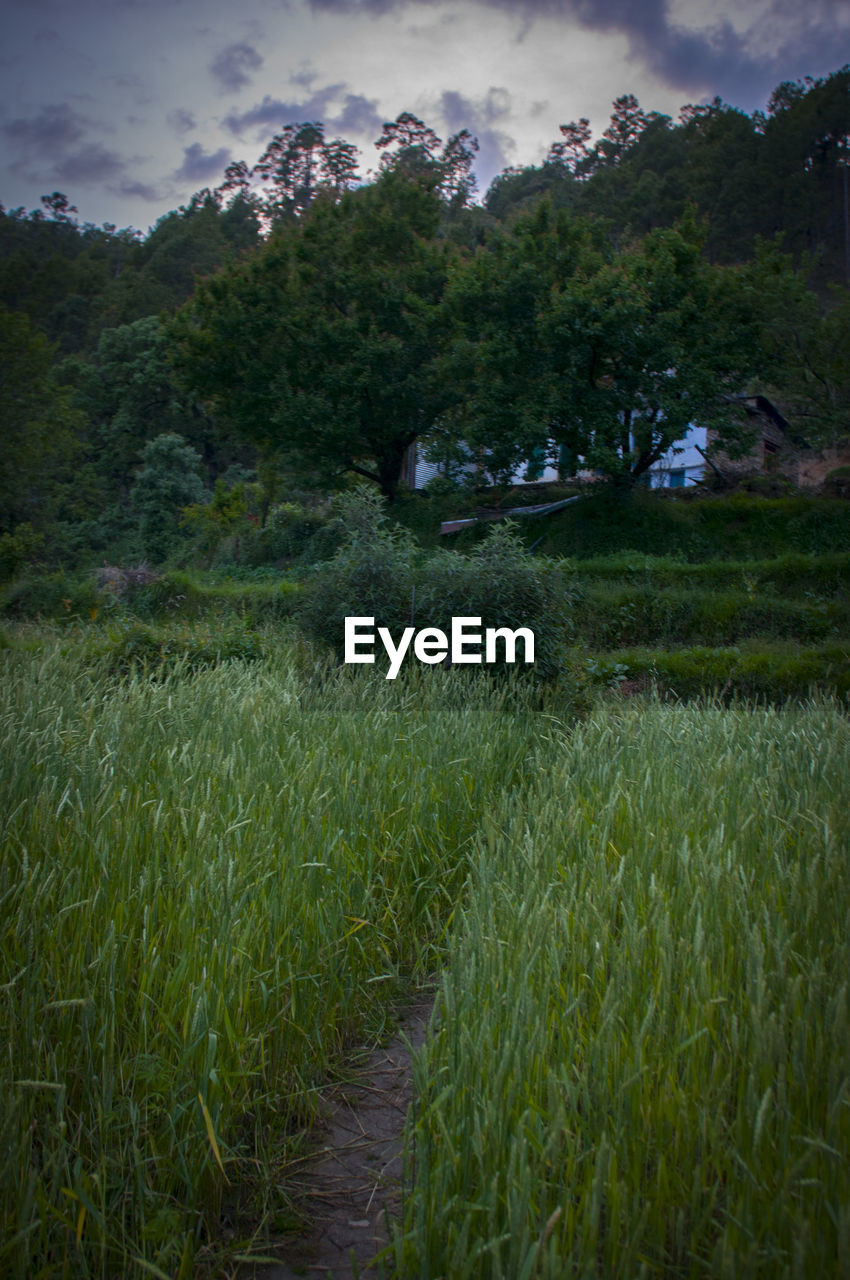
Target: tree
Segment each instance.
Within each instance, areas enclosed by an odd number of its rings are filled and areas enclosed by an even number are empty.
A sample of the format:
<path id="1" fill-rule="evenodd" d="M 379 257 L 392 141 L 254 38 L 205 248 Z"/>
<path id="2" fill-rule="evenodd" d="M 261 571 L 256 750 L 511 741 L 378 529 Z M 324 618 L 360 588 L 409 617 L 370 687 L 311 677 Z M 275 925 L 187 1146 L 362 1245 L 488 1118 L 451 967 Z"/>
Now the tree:
<path id="1" fill-rule="evenodd" d="M 797 270 L 790 255 L 783 254 L 777 245 L 760 242 L 754 260 L 742 270 L 750 290 L 759 300 L 758 318 L 761 359 L 756 386 L 782 405 L 783 412 L 806 443 L 816 449 L 838 444 L 850 438 L 850 290 L 834 286 L 824 303 L 807 283 L 813 263 L 806 261 Z"/>
<path id="2" fill-rule="evenodd" d="M 171 552 L 177 539 L 182 508 L 200 502 L 204 494 L 204 488 L 200 475 L 200 456 L 177 433 L 166 433 L 158 436 L 147 444 L 142 455 L 143 464 L 131 492 L 131 504 L 139 519 L 139 531 L 145 554 L 155 562 L 163 562 Z"/>
<path id="3" fill-rule="evenodd" d="M 202 454 L 210 484 L 234 461 L 244 460 L 244 445 L 216 430 L 196 399 L 178 388 L 169 358 L 167 336 L 158 317 L 149 316 L 124 326 L 103 330 L 92 361 L 68 360 L 60 368 L 61 375 L 76 386 L 76 403 L 86 416 L 89 451 L 99 476 L 106 502 L 125 501 L 135 471 L 140 464 L 144 447 L 155 437 L 168 434 L 184 435 Z"/>
<path id="4" fill-rule="evenodd" d="M 547 163 L 563 165 L 570 173 L 577 175 L 583 162 L 587 159 L 589 152 L 588 144 L 591 136 L 589 118 L 582 117 L 579 121 L 559 126 L 563 139 L 552 144 L 547 157 Z"/>
<path id="5" fill-rule="evenodd" d="M 637 98 L 632 94 L 626 94 L 615 99 L 609 125 L 604 132 L 598 150 L 601 157 L 608 163 L 617 163 L 638 139 L 650 120 L 647 114 L 640 108 Z"/>
<path id="6" fill-rule="evenodd" d="M 380 165 L 381 173 L 398 172 L 431 185 L 451 207 L 457 208 L 466 206 L 475 190 L 475 179 L 472 173 L 472 165 L 479 146 L 478 141 L 465 129 L 452 136 L 446 144 L 422 121 L 409 112 L 403 112 L 392 122 L 385 123 L 381 137 L 375 141 L 376 148 L 383 151 Z"/>
<path id="7" fill-rule="evenodd" d="M 757 366 L 756 330 L 751 306 L 752 294 L 736 272 L 711 266 L 701 254 L 703 234 L 692 215 L 674 230 L 660 230 L 618 252 L 602 225 L 556 214 L 544 203 L 454 276 L 447 300 L 457 326 L 451 361 L 464 392 L 463 407 L 440 425 L 447 447 L 461 439 L 491 475 L 504 477 L 535 454 L 557 458 L 560 449 L 613 477 L 638 478 L 683 436 L 692 420 L 707 426 L 724 427 L 729 412 L 723 395 L 738 392 Z"/>
<path id="8" fill-rule="evenodd" d="M 265 204 L 266 211 L 273 221 L 298 218 L 304 213 L 321 190 L 331 191 L 337 198 L 357 182 L 357 147 L 340 139 L 329 142 L 325 140 L 323 123 L 315 123 L 289 124 L 273 138 L 254 170 L 270 188 Z"/>
<path id="9" fill-rule="evenodd" d="M 81 479 L 73 473 L 81 420 L 72 407 L 70 390 L 51 375 L 54 349 L 44 336 L 33 330 L 27 316 L 0 306 L 0 428 L 3 440 L 3 465 L 0 471 L 0 533 L 10 532 L 21 522 L 42 530 L 74 507 L 74 489 Z"/>
<path id="10" fill-rule="evenodd" d="M 409 112 L 401 112 L 395 121 L 384 124 L 381 136 L 374 144 L 377 149 L 383 152 L 380 163 L 381 172 L 400 170 L 411 176 L 419 176 L 436 171 L 441 140 L 424 122 Z"/>
<path id="11" fill-rule="evenodd" d="M 183 383 L 206 401 L 217 420 L 230 423 L 267 457 L 328 480 L 348 470 L 375 481 L 389 498 L 396 492 L 405 452 L 451 401 L 451 392 L 437 374 L 445 339 L 441 301 L 450 250 L 435 239 L 441 209 L 436 195 L 403 174 L 391 170 L 372 186 L 344 195 L 339 202 L 321 194 L 300 222 L 279 228 L 256 254 L 199 286 L 194 301 L 179 315 L 172 331 Z"/>

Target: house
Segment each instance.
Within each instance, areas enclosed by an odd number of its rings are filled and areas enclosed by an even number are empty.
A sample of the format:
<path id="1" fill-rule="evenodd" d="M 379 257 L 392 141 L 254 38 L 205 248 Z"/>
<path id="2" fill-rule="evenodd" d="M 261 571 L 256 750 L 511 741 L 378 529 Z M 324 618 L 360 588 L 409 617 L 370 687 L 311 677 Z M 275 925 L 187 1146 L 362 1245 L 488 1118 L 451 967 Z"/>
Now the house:
<path id="1" fill-rule="evenodd" d="M 686 435 L 661 458 L 649 468 L 649 483 L 651 488 L 681 488 L 703 481 L 707 465 L 705 453 L 707 446 L 707 433 L 706 428 L 691 424 L 688 428 Z"/>
<path id="2" fill-rule="evenodd" d="M 799 434 L 777 406 L 765 395 L 741 396 L 729 402 L 741 408 L 754 429 L 752 448 L 741 458 L 732 459 L 717 447 L 710 453 L 716 468 L 725 479 L 733 480 L 759 473 L 771 474 L 790 481 L 801 489 L 817 489 L 831 471 L 850 464 L 850 438 L 823 449 L 815 449 Z M 709 432 L 709 446 L 716 440 L 714 433 Z"/>

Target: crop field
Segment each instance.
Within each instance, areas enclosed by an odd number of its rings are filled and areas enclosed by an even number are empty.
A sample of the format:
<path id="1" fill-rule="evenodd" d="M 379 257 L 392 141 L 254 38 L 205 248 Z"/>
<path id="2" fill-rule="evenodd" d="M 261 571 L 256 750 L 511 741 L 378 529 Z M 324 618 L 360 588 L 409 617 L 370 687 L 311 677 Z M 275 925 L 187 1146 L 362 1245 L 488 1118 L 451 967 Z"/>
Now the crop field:
<path id="1" fill-rule="evenodd" d="M 394 681 L 321 663 L 283 631 L 263 658 L 110 673 L 77 637 L 48 637 L 3 651 L 0 912 L 0 1275 L 49 1277 L 227 1275 L 291 1224 L 289 1181 L 323 1084 L 352 1048 L 381 1034 L 392 999 L 427 975 L 441 974 L 433 1038 L 418 1062 L 405 1209 L 386 1265 L 406 1277 L 807 1276 L 850 1269 L 850 1028 L 846 998 L 850 956 L 847 777 L 850 772 L 850 730 L 840 704 L 823 699 L 776 709 L 597 698 L 577 721 L 570 698 L 444 669 L 412 669 Z"/>

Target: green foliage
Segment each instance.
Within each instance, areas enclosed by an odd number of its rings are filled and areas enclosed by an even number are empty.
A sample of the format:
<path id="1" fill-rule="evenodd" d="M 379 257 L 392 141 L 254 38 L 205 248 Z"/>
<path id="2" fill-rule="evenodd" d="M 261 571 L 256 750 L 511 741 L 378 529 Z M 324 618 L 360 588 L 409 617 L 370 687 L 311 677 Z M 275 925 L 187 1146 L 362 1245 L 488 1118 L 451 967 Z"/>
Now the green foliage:
<path id="1" fill-rule="evenodd" d="M 571 620 L 568 597 L 558 565 L 530 558 L 511 521 L 491 525 L 488 537 L 467 556 L 450 551 L 436 552 L 422 562 L 417 579 L 415 607 L 410 620 L 418 625 L 434 625 L 450 633 L 452 616 L 473 616 L 482 618 L 482 628 L 529 627 L 535 635 L 534 675 L 544 678 L 556 676 L 563 666 L 565 636 Z"/>
<path id="2" fill-rule="evenodd" d="M 850 1193 L 850 1117 L 843 1103 L 850 1038 L 845 978 L 850 964 L 847 776 L 850 738 L 847 716 L 833 703 L 764 711 L 641 703 L 606 707 L 528 760 L 528 792 L 503 798 L 478 834 L 467 896 L 455 919 L 429 1042 L 416 1059 L 409 1188 L 393 1256 L 399 1275 L 487 1278 L 590 1276 L 791 1277 L 840 1273 L 847 1235 L 841 1207 Z"/>
<path id="3" fill-rule="evenodd" d="M 807 648 L 758 638 L 730 647 L 693 646 L 680 649 L 621 649 L 599 658 L 600 662 L 617 661 L 628 678 L 684 699 L 698 698 L 710 695 L 777 702 L 805 699 L 818 691 L 844 698 L 850 695 L 850 641 L 836 640 Z"/>
<path id="4" fill-rule="evenodd" d="M 453 275 L 446 302 L 457 332 L 447 363 L 447 376 L 464 388 L 463 403 L 438 423 L 431 446 L 433 455 L 450 464 L 473 460 L 497 481 L 506 479 L 524 460 L 556 456 L 565 448 L 576 463 L 615 476 L 639 477 L 685 434 L 691 421 L 724 430 L 730 413 L 722 394 L 737 394 L 759 364 L 752 292 L 735 271 L 711 266 L 702 253 L 704 234 L 691 212 L 672 229 L 653 231 L 640 243 L 617 249 L 601 224 L 581 221 L 544 203 L 512 225 Z"/>
<path id="5" fill-rule="evenodd" d="M 692 564 L 672 556 L 645 555 L 630 550 L 601 557 L 565 561 L 564 566 L 579 589 L 587 589 L 595 583 L 616 582 L 637 588 L 653 588 L 656 592 L 712 589 L 719 592 L 742 591 L 750 600 L 760 593 L 775 594 L 798 601 L 807 599 L 844 600 L 850 593 L 850 551 L 814 555 L 788 553 L 761 560 L 714 559 Z"/>
<path id="6" fill-rule="evenodd" d="M 807 260 L 796 274 L 790 268 L 791 259 L 773 247 L 758 244 L 754 261 L 746 268 L 751 288 L 759 293 L 762 360 L 760 383 L 782 404 L 796 431 L 809 447 L 817 449 L 843 443 L 850 438 L 850 289 L 833 287 L 825 305 L 806 285 L 814 263 Z"/>
<path id="7" fill-rule="evenodd" d="M 250 527 L 249 509 L 244 484 L 240 482 L 229 488 L 223 479 L 218 479 L 210 501 L 190 503 L 183 508 L 181 523 L 194 532 L 200 550 L 205 553 L 214 550 L 222 540 Z"/>
<path id="8" fill-rule="evenodd" d="M 284 502 L 273 507 L 264 525 L 253 529 L 241 540 L 240 559 L 249 566 L 292 564 L 307 566 L 330 558 L 338 548 L 342 535 L 340 523 L 330 518 L 328 510 L 324 504 L 307 506 L 299 502 Z"/>
<path id="9" fill-rule="evenodd" d="M 828 601 L 808 593 L 808 599 L 796 600 L 754 589 L 724 590 L 707 587 L 699 589 L 663 589 L 651 584 L 639 585 L 611 583 L 589 585 L 573 605 L 572 618 L 576 639 L 592 647 L 693 644 L 730 645 L 749 637 L 792 639 L 799 643 L 809 643 L 833 636 L 850 636 L 850 607 L 846 599 Z"/>
<path id="10" fill-rule="evenodd" d="M 395 636 L 409 621 L 414 595 L 416 551 L 408 532 L 389 526 L 383 500 L 378 493 L 362 486 L 355 491 L 338 495 L 334 504 L 345 540 L 329 561 L 319 567 L 307 583 L 298 610 L 298 620 L 307 635 L 329 645 L 341 656 L 343 649 L 345 616 L 373 616 L 377 626 L 387 626 Z"/>
<path id="11" fill-rule="evenodd" d="M 450 634 L 452 616 L 481 617 L 483 627 L 530 627 L 535 635 L 535 675 L 545 678 L 556 675 L 561 666 L 563 644 L 568 615 L 563 581 L 557 566 L 531 559 L 510 524 L 491 525 L 489 536 L 469 556 L 447 551 L 419 555 L 406 529 L 389 526 L 380 496 L 363 489 L 338 499 L 339 516 L 347 534 L 344 543 L 329 562 L 319 567 L 307 584 L 297 615 L 307 634 L 330 645 L 339 655 L 343 652 L 344 620 L 346 616 L 370 616 L 397 637 L 405 626 L 437 627 Z"/>
<path id="12" fill-rule="evenodd" d="M 616 100 L 611 124 L 595 148 L 577 146 L 571 158 L 564 155 L 562 142 L 554 144 L 544 165 L 506 171 L 495 180 L 486 196 L 487 209 L 503 221 L 528 208 L 543 194 L 557 206 L 568 204 L 577 214 L 609 218 L 618 236 L 642 235 L 659 226 L 671 226 L 692 203 L 708 221 L 706 251 L 713 262 L 737 263 L 752 256 L 758 236 L 770 238 L 780 231 L 797 259 L 806 253 L 819 252 L 816 277 L 837 282 L 844 274 L 842 165 L 846 154 L 848 65 L 822 79 L 787 82 L 776 89 L 767 114 L 757 111 L 750 116 L 716 98 L 710 103 L 683 107 L 678 123 L 641 110 L 630 94 Z M 581 142 L 580 124 L 561 126 L 563 134 Z"/>
<path id="13" fill-rule="evenodd" d="M 142 452 L 143 465 L 131 492 L 131 504 L 138 517 L 141 541 L 146 555 L 155 562 L 165 561 L 177 543 L 181 510 L 190 504 L 200 502 L 204 489 L 199 473 L 200 457 L 182 437 L 173 433 L 166 433 L 149 442 Z"/>
<path id="14" fill-rule="evenodd" d="M 52 572 L 30 572 L 9 582 L 0 595 L 0 610 L 6 617 L 21 618 L 42 618 L 64 623 L 78 622 L 96 617 L 103 604 L 90 577 L 82 579 L 65 571 L 59 570 Z"/>
<path id="15" fill-rule="evenodd" d="M 142 670 L 162 678 L 173 669 L 183 672 L 202 670 L 231 660 L 256 661 L 266 656 L 268 650 L 263 640 L 257 633 L 235 623 L 224 626 L 196 623 L 189 628 L 171 627 L 164 629 L 134 622 L 105 644 L 91 647 L 91 654 L 96 656 L 96 666 L 111 675 L 127 675 Z"/>
<path id="16" fill-rule="evenodd" d="M 757 561 L 797 553 L 820 555 L 850 550 L 850 507 L 846 502 L 798 495 L 790 498 L 762 498 L 741 494 L 726 498 L 701 498 L 675 499 L 664 493 L 637 490 L 626 503 L 609 494 L 592 495 L 548 517 L 535 529 L 534 537 L 542 536 L 539 550 L 547 555 L 580 558 L 630 553 L 655 556 L 661 553 L 695 563 L 732 558 Z"/>
<path id="17" fill-rule="evenodd" d="M 74 435 L 81 423 L 71 404 L 70 389 L 51 377 L 53 349 L 44 336 L 32 328 L 26 314 L 12 312 L 0 303 L 0 365 L 4 371 L 0 385 L 0 426 L 3 436 L 3 466 L 0 475 L 0 533 L 11 533 L 18 524 L 33 524 L 40 531 L 74 505 L 75 494 L 82 486 L 79 476 L 73 477 L 72 466 L 78 449 Z"/>
<path id="18" fill-rule="evenodd" d="M 120 606 L 118 611 L 140 619 L 202 619 L 208 621 L 214 617 L 225 623 L 238 617 L 251 626 L 273 623 L 290 616 L 297 604 L 298 587 L 274 574 L 271 581 L 265 574 L 259 581 L 234 581 L 228 576 L 222 581 L 220 576 L 171 570 L 161 574 L 129 574 L 119 594 L 105 582 L 101 593 L 107 603 Z"/>
<path id="19" fill-rule="evenodd" d="M 337 203 L 329 197 L 317 199 L 304 219 L 275 233 L 257 254 L 200 286 L 192 303 L 170 329 L 184 383 L 265 455 L 327 480 L 348 470 L 376 481 L 387 495 L 395 493 L 405 452 L 453 398 L 436 365 L 446 339 L 440 301 L 448 265 L 446 248 L 434 239 L 440 214 L 437 196 L 398 173 L 387 173 L 373 185 L 347 195 Z"/>
<path id="20" fill-rule="evenodd" d="M 263 1252 L 264 1217 L 286 1209 L 310 1123 L 318 1114 L 318 1087 L 348 1048 L 379 1033 L 403 984 L 433 972 L 468 872 L 472 836 L 500 790 L 521 785 L 537 722 L 526 701 L 439 670 L 393 682 L 320 664 L 277 643 L 269 658 L 212 665 L 222 648 L 210 631 L 207 654 L 180 647 L 173 631 L 136 630 L 120 655 L 137 669 L 119 681 L 104 673 L 100 655 L 65 646 L 6 651 L 0 691 L 0 777 L 8 854 L 0 864 L 0 1036 L 7 1048 L 0 1062 L 0 1216 L 4 1224 L 4 1273 L 16 1280 L 44 1271 L 128 1278 L 233 1269 L 240 1255 Z M 175 647 L 165 667 L 152 668 L 169 642 Z M 203 659 L 194 675 L 187 672 L 187 656 Z"/>
<path id="21" fill-rule="evenodd" d="M 16 526 L 13 531 L 0 533 L 0 582 L 4 582 L 16 575 L 23 566 L 38 559 L 44 549 L 45 539 L 43 534 L 35 532 L 30 523 L 23 523 Z"/>

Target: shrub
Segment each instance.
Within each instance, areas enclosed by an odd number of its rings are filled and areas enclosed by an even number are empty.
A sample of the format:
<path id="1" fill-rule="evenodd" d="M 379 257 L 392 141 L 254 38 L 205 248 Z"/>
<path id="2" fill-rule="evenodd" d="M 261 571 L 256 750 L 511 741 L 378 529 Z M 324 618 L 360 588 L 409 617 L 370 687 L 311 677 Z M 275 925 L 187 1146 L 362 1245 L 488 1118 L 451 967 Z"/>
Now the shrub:
<path id="1" fill-rule="evenodd" d="M 142 455 L 144 464 L 131 491 L 131 504 L 138 515 L 140 534 L 145 554 L 159 564 L 166 559 L 177 541 L 181 510 L 190 504 L 202 502 L 205 490 L 199 473 L 200 456 L 180 435 L 168 433 L 156 437 L 146 445 Z"/>
<path id="2" fill-rule="evenodd" d="M 298 615 L 305 632 L 342 653 L 345 616 L 367 616 L 396 635 L 407 625 L 439 627 L 448 633 L 452 616 L 480 616 L 483 627 L 529 627 L 535 632 L 535 674 L 550 678 L 560 668 L 567 615 L 567 595 L 559 566 L 530 558 L 512 524 L 492 525 L 488 538 L 467 555 L 444 551 L 425 557 L 418 555 L 408 533 L 400 528 L 388 528 L 381 498 L 365 489 L 339 499 L 338 509 L 346 531 L 346 541 L 331 560 L 322 566 L 308 585 Z"/>
<path id="3" fill-rule="evenodd" d="M 481 616 L 483 627 L 530 627 L 535 636 L 535 673 L 544 677 L 554 676 L 562 665 L 565 633 L 568 625 L 567 597 L 562 574 L 557 564 L 530 557 L 517 533 L 515 523 L 508 521 L 492 525 L 487 538 L 468 555 L 445 551 L 433 554 L 423 566 L 417 587 L 415 619 L 420 625 L 434 625 L 448 631 L 453 616 Z"/>
<path id="4" fill-rule="evenodd" d="M 245 627 L 235 626 L 224 628 L 203 627 L 196 624 L 189 630 L 159 629 L 136 622 L 111 638 L 106 646 L 97 651 L 95 665 L 114 675 L 124 675 L 143 668 L 161 674 L 181 664 L 191 671 L 209 668 L 229 660 L 254 661 L 266 656 L 266 650 L 260 636 Z"/>
<path id="5" fill-rule="evenodd" d="M 4 532 L 0 537 L 0 581 L 5 581 L 12 577 L 26 564 L 37 560 L 44 548 L 45 539 L 43 534 L 35 532 L 29 523 L 18 524 L 12 533 Z"/>
<path id="6" fill-rule="evenodd" d="M 330 645 L 340 656 L 343 651 L 345 616 L 373 616 L 378 626 L 386 626 L 395 633 L 409 621 L 413 594 L 415 550 L 411 537 L 405 531 L 388 526 L 383 501 L 377 492 L 362 487 L 353 492 L 340 495 L 334 503 L 344 534 L 344 541 L 331 559 L 319 567 L 306 589 L 298 611 L 299 623 L 310 637 Z"/>
<path id="7" fill-rule="evenodd" d="M 93 580 L 73 578 L 63 571 L 56 571 L 51 573 L 31 573 L 10 584 L 3 593 L 0 611 L 7 616 L 19 618 L 49 618 L 62 622 L 67 622 L 96 617 L 101 604 Z"/>

